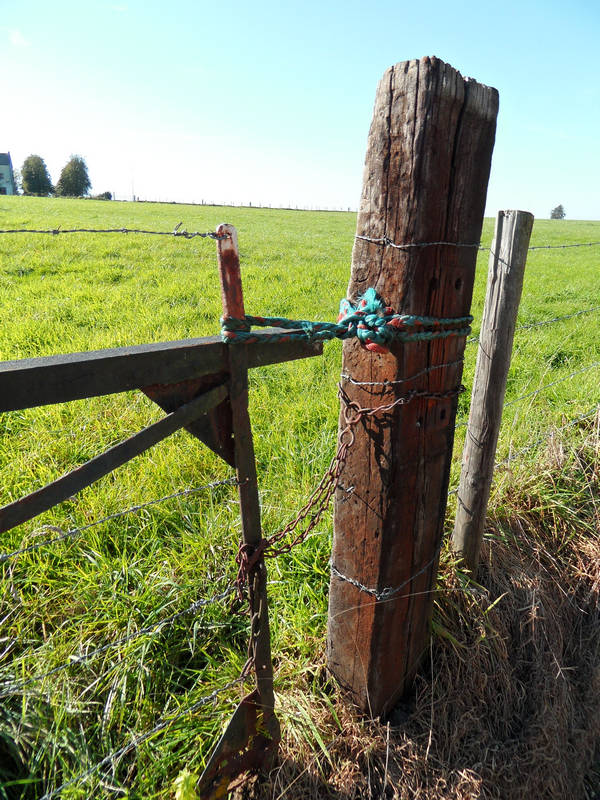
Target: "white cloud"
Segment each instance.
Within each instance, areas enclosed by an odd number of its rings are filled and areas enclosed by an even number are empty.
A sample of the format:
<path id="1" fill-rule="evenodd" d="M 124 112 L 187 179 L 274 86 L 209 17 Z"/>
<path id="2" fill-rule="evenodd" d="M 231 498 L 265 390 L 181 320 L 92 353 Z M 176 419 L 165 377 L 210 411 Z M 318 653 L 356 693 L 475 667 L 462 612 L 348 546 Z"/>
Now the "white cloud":
<path id="1" fill-rule="evenodd" d="M 19 30 L 13 29 L 9 29 L 9 40 L 11 44 L 15 47 L 26 47 L 30 45 L 30 43 L 23 35 Z"/>

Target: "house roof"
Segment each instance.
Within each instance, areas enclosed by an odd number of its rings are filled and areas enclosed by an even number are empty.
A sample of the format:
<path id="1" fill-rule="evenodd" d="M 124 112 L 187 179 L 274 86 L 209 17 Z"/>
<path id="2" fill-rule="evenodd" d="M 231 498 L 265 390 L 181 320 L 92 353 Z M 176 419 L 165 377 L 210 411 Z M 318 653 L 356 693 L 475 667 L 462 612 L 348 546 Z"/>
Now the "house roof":
<path id="1" fill-rule="evenodd" d="M 11 160 L 10 155 L 9 153 L 0 153 L 0 166 L 10 166 L 12 169 L 12 164 Z"/>

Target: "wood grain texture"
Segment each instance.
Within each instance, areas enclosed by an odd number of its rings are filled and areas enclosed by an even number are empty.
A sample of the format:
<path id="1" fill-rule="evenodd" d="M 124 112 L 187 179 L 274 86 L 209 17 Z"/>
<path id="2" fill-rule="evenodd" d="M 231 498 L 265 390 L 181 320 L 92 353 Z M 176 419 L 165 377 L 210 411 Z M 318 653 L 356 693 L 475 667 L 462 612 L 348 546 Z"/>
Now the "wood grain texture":
<path id="1" fill-rule="evenodd" d="M 204 443 L 231 466 L 235 468 L 235 461 L 230 403 L 228 397 L 219 404 L 197 419 L 185 426 L 186 430 Z M 226 381 L 228 377 L 226 371 L 216 374 L 208 375 L 174 384 L 156 384 L 142 388 L 144 393 L 164 410 L 169 413 L 189 402 L 196 396 Z"/>
<path id="2" fill-rule="evenodd" d="M 452 540 L 453 548 L 472 572 L 476 574 L 494 468 L 495 457 L 517 316 L 522 290 L 527 255 L 534 218 L 532 214 L 522 211 L 500 211 L 497 216 L 494 239 L 491 246 L 485 304 L 479 340 L 476 366 L 458 495 L 458 505 Z"/>
<path id="3" fill-rule="evenodd" d="M 359 424 L 341 481 L 354 492 L 336 492 L 332 562 L 342 574 L 376 590 L 407 584 L 396 598 L 382 603 L 347 582 L 331 576 L 327 665 L 364 711 L 376 715 L 388 712 L 410 684 L 428 639 L 429 622 L 446 499 L 457 398 L 443 400 L 418 399 Z M 498 106 L 498 92 L 461 76 L 456 70 L 433 57 L 398 64 L 386 71 L 378 87 L 367 149 L 357 235 L 375 238 L 386 236 L 398 243 L 478 243 L 481 230 Z M 352 301 L 372 285 L 396 312 L 443 317 L 465 316 L 470 310 L 477 248 L 438 246 L 401 250 L 356 239 L 348 295 Z M 401 381 L 431 366 L 460 360 L 464 349 L 464 338 L 452 338 L 394 346 L 389 354 L 367 353 L 355 340 L 343 343 L 343 372 L 357 381 Z M 362 387 L 342 380 L 348 399 L 371 408 L 391 401 L 412 389 L 442 392 L 459 386 L 462 372 L 461 365 L 439 370 L 396 387 Z"/>
<path id="4" fill-rule="evenodd" d="M 221 372 L 227 368 L 227 347 L 218 337 L 199 338 L 37 358 L 0 362 L 0 412 L 15 410 L 121 392 L 145 387 L 154 384 L 171 384 Z M 236 344 L 235 347 L 244 350 L 249 368 L 284 362 L 299 358 L 316 356 L 322 353 L 322 343 L 299 341 L 259 342 L 255 344 Z M 269 334 L 267 330 L 256 334 L 258 338 Z"/>

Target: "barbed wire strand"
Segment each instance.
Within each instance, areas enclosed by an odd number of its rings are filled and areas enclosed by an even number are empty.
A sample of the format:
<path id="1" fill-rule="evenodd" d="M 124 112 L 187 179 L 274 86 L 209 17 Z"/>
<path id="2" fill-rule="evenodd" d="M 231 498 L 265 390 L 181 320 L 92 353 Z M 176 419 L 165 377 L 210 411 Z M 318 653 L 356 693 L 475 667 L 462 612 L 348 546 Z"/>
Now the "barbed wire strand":
<path id="1" fill-rule="evenodd" d="M 494 465 L 494 470 L 511 463 L 519 458 L 527 452 L 533 449 L 549 439 L 555 434 L 574 426 L 575 425 L 596 414 L 600 409 L 600 404 L 597 405 L 584 414 L 574 419 L 559 427 L 550 429 L 542 436 L 530 444 L 510 455 L 502 461 L 498 462 Z"/>
<path id="2" fill-rule="evenodd" d="M 462 364 L 465 360 L 461 358 L 457 360 L 441 364 L 428 367 L 408 377 L 396 380 L 372 381 L 357 381 L 346 373 L 341 373 L 341 379 L 345 380 L 356 386 L 368 386 L 373 387 L 377 386 L 384 387 L 391 387 L 412 381 L 424 375 L 439 369 L 448 368 Z"/>
<path id="3" fill-rule="evenodd" d="M 402 243 L 396 243 L 387 236 L 379 237 L 370 237 L 362 235 L 356 235 L 355 239 L 367 242 L 397 249 L 403 249 L 424 248 L 436 246 L 442 246 L 462 248 L 472 248 L 483 249 L 480 242 L 474 243 L 459 243 L 444 241 L 418 242 Z"/>
<path id="4" fill-rule="evenodd" d="M 494 470 L 498 469 L 509 464 L 516 460 L 526 453 L 548 440 L 554 434 L 573 426 L 597 413 L 600 409 L 600 403 L 588 412 L 571 420 L 559 428 L 551 428 L 546 431 L 544 435 L 540 437 L 530 444 L 512 454 L 502 461 L 495 463 Z M 448 496 L 450 496 L 458 494 L 458 486 L 448 491 Z"/>
<path id="5" fill-rule="evenodd" d="M 369 587 L 350 577 L 345 575 L 330 561 L 330 566 L 331 572 L 339 579 L 352 585 L 356 588 L 374 597 L 377 602 L 385 602 L 394 598 L 400 591 L 425 572 L 432 566 L 440 555 L 443 544 L 442 540 L 429 561 L 415 573 L 396 587 L 389 587 L 379 590 Z"/>
<path id="6" fill-rule="evenodd" d="M 179 222 L 172 231 L 161 231 L 130 228 L 125 227 L 104 229 L 82 228 L 63 229 L 59 227 L 51 229 L 4 229 L 0 230 L 0 234 L 17 234 L 21 233 L 57 235 L 62 234 L 83 233 L 106 234 L 139 234 L 163 236 L 179 237 L 187 239 L 199 238 L 207 238 L 215 240 L 221 240 L 229 238 L 229 234 L 219 235 L 212 231 L 206 232 L 189 232 L 185 229 L 180 229 L 183 223 Z"/>
<path id="7" fill-rule="evenodd" d="M 103 229 L 87 228 L 79 228 L 63 229 L 59 227 L 47 229 L 0 229 L 0 234 L 42 234 L 53 235 L 79 233 L 110 234 L 139 234 L 181 237 L 187 239 L 192 239 L 198 237 L 218 240 L 229 238 L 228 234 L 219 235 L 212 231 L 205 232 L 181 230 L 182 221 L 175 226 L 174 231 L 160 231 L 123 227 Z M 443 241 L 396 243 L 387 236 L 377 237 L 370 237 L 362 235 L 355 235 L 355 239 L 398 249 L 424 248 L 438 246 L 465 248 L 476 248 L 480 251 L 490 251 L 490 247 L 481 246 L 481 242 L 466 243 Z M 536 245 L 528 247 L 529 251 L 599 246 L 600 242 L 573 243 L 560 245 Z"/>
<path id="8" fill-rule="evenodd" d="M 83 526 L 65 531 L 59 526 L 51 525 L 45 525 L 38 532 L 40 533 L 51 530 L 59 532 L 58 536 L 31 544 L 10 552 L 0 553 L 0 564 L 10 559 L 77 536 L 88 529 L 131 513 L 137 512 L 151 506 L 176 498 L 181 497 L 227 485 L 239 485 L 237 478 L 233 477 L 220 481 L 216 481 L 200 486 L 178 491 L 153 500 L 148 501 L 108 515 Z"/>
<path id="9" fill-rule="evenodd" d="M 44 680 L 72 667 L 84 664 L 113 648 L 118 647 L 146 635 L 157 635 L 165 625 L 171 625 L 180 618 L 190 614 L 194 614 L 200 609 L 224 600 L 236 592 L 235 584 L 230 584 L 221 592 L 215 594 L 211 597 L 199 599 L 190 604 L 190 606 L 156 622 L 146 626 L 132 633 L 110 642 L 86 653 L 70 656 L 68 661 L 61 664 L 46 672 L 37 674 L 23 681 L 6 681 L 0 682 L 0 698 L 13 695 L 32 684 Z M 222 580 L 224 576 L 217 580 Z"/>
<path id="10" fill-rule="evenodd" d="M 565 382 L 576 376 L 586 372 L 594 368 L 600 367 L 600 360 L 575 371 L 564 377 L 551 382 L 539 388 L 504 403 L 502 408 L 506 408 L 526 399 L 532 398 L 552 387 Z M 463 419 L 456 422 L 455 428 L 464 427 L 468 425 L 468 419 Z"/>
<path id="11" fill-rule="evenodd" d="M 575 243 L 560 245 L 539 245 L 531 246 L 527 249 L 531 251 L 533 250 L 556 249 L 564 249 L 578 247 L 589 247 L 596 246 L 600 245 L 600 241 L 593 242 L 579 243 Z"/>
<path id="12" fill-rule="evenodd" d="M 559 322 L 580 316 L 586 314 L 592 313 L 600 310 L 600 306 L 596 306 L 591 308 L 582 310 L 566 315 L 560 316 L 553 318 L 532 323 L 527 323 L 517 326 L 515 330 L 524 330 Z"/>
<path id="13" fill-rule="evenodd" d="M 552 387 L 569 380 L 574 377 L 592 369 L 600 366 L 600 360 L 573 372 L 566 376 L 553 381 L 533 391 L 527 393 L 504 403 L 503 408 L 508 407 L 529 398 L 532 398 Z"/>
<path id="14" fill-rule="evenodd" d="M 39 800 L 49 800 L 60 795 L 64 790 L 87 779 L 107 765 L 112 764 L 132 750 L 136 749 L 151 737 L 183 718 L 189 716 L 210 703 L 214 703 L 219 695 L 244 681 L 246 677 L 244 672 L 239 677 L 216 689 L 208 695 L 201 698 L 189 707 L 166 719 L 161 720 L 151 729 L 135 737 L 127 744 L 119 748 L 106 756 L 99 762 L 64 783 L 55 789 L 43 795 Z"/>
<path id="15" fill-rule="evenodd" d="M 560 322 L 586 314 L 592 313 L 600 310 L 600 306 L 596 306 L 591 308 L 578 311 L 573 313 L 531 323 L 527 323 L 516 326 L 515 331 L 524 330 Z M 481 339 L 479 335 L 467 339 L 466 345 L 472 344 L 477 342 Z"/>
<path id="16" fill-rule="evenodd" d="M 437 246 L 442 246 L 463 248 L 476 248 L 480 251 L 491 251 L 490 247 L 481 246 L 481 242 L 473 243 L 460 243 L 444 241 L 398 243 L 395 242 L 387 236 L 377 237 L 370 237 L 362 235 L 356 235 L 355 239 L 367 242 L 397 249 L 402 249 L 423 248 Z M 578 247 L 590 247 L 600 245 L 600 242 L 596 242 L 574 243 L 562 245 L 537 245 L 528 247 L 529 251 L 548 249 L 564 249 Z"/>

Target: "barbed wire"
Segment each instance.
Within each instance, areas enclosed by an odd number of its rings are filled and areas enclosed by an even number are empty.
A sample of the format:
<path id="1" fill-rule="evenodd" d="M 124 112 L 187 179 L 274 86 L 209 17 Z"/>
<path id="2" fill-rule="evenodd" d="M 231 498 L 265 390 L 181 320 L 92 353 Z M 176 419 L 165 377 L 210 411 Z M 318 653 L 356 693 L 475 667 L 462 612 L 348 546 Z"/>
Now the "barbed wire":
<path id="1" fill-rule="evenodd" d="M 494 469 L 506 466 L 519 458 L 523 455 L 546 441 L 555 434 L 567 429 L 597 414 L 600 409 L 600 404 L 598 404 L 584 414 L 573 419 L 559 427 L 550 429 L 543 435 L 525 447 L 513 453 L 501 461 L 494 464 Z"/>
<path id="2" fill-rule="evenodd" d="M 367 242 L 397 249 L 402 249 L 423 248 L 437 246 L 476 248 L 480 251 L 489 252 L 492 248 L 481 245 L 481 242 L 471 243 L 460 243 L 443 241 L 396 243 L 386 235 L 381 237 L 370 237 L 362 235 L 356 235 L 354 239 L 362 240 Z M 599 241 L 594 242 L 574 243 L 559 245 L 536 245 L 528 247 L 528 251 L 542 250 L 547 249 L 564 249 L 578 247 L 590 247 L 600 245 Z"/>
<path id="3" fill-rule="evenodd" d="M 219 240 L 229 238 L 228 234 L 219 235 L 212 231 L 205 232 L 180 230 L 182 222 L 179 222 L 172 231 L 159 231 L 124 227 L 100 229 L 94 228 L 76 228 L 64 229 L 59 226 L 54 228 L 44 229 L 30 229 L 26 228 L 14 229 L 0 229 L 0 234 L 18 234 L 22 233 L 55 235 L 77 233 L 112 234 L 139 234 L 181 237 L 187 239 L 192 239 L 198 237 Z M 481 242 L 466 243 L 443 241 L 396 243 L 387 236 L 377 237 L 370 237 L 356 234 L 355 239 L 398 249 L 424 248 L 438 246 L 465 248 L 475 248 L 481 251 L 490 251 L 490 247 L 481 246 Z M 580 247 L 591 247 L 600 245 L 599 241 L 594 242 L 574 243 L 559 245 L 536 245 L 528 247 L 528 251 L 556 249 L 564 249 Z"/>
<path id="4" fill-rule="evenodd" d="M 151 729 L 135 737 L 127 744 L 119 748 L 106 756 L 99 762 L 42 796 L 39 800 L 49 800 L 60 795 L 66 789 L 87 779 L 105 767 L 115 762 L 156 734 L 183 718 L 189 716 L 208 704 L 214 703 L 218 696 L 224 692 L 243 682 L 246 678 L 246 668 L 239 677 L 214 690 L 209 694 L 201 698 L 190 706 L 167 718 L 160 721 Z"/>
<path id="5" fill-rule="evenodd" d="M 165 625 L 171 625 L 179 619 L 190 614 L 194 614 L 202 608 L 217 603 L 231 596 L 236 590 L 236 586 L 231 582 L 225 589 L 209 598 L 202 598 L 194 601 L 186 608 L 158 621 L 113 641 L 104 644 L 89 652 L 70 656 L 69 660 L 43 673 L 40 673 L 22 681 L 0 681 L 0 698 L 13 695 L 30 685 L 42 681 L 74 666 L 79 666 L 116 647 L 127 644 L 143 636 L 151 635 L 157 635 Z M 219 580 L 223 580 L 227 576 L 222 576 Z"/>
<path id="6" fill-rule="evenodd" d="M 528 323 L 522 324 L 516 327 L 515 330 L 524 330 L 555 323 L 598 311 L 600 310 L 600 306 L 597 306 L 582 310 L 573 313 L 552 318 L 547 320 L 543 320 L 532 323 Z"/>
<path id="7" fill-rule="evenodd" d="M 61 234 L 82 233 L 107 234 L 139 234 L 163 236 L 180 237 L 187 239 L 199 238 L 209 238 L 215 240 L 221 240 L 229 238 L 229 234 L 220 235 L 212 231 L 206 232 L 189 232 L 185 229 L 180 229 L 183 223 L 179 222 L 172 231 L 161 231 L 122 227 L 118 228 L 99 229 L 91 228 L 81 228 L 63 229 L 59 227 L 50 229 L 4 229 L 0 230 L 0 234 L 15 234 L 24 233 L 57 235 Z"/>
<path id="8" fill-rule="evenodd" d="M 400 243 L 396 243 L 387 236 L 379 237 L 369 237 L 362 235 L 356 235 L 355 239 L 367 242 L 397 249 L 403 249 L 424 248 L 436 246 L 442 246 L 464 248 L 476 248 L 482 250 L 490 248 L 482 248 L 480 242 L 474 243 L 459 243 L 444 241 L 420 242 Z"/>
<path id="9" fill-rule="evenodd" d="M 553 381 L 539 388 L 504 403 L 502 407 L 506 408 L 526 399 L 532 398 L 552 387 L 565 382 L 576 376 L 586 372 L 594 368 L 600 367 L 600 361 L 598 361 L 572 372 L 568 375 Z M 463 419 L 456 422 L 455 428 L 468 426 L 468 420 Z"/>
<path id="10" fill-rule="evenodd" d="M 554 386 L 564 382 L 591 369 L 596 368 L 600 366 L 600 360 L 573 372 L 566 376 L 553 381 L 533 391 L 527 393 L 504 403 L 503 407 L 505 408 L 515 404 L 526 399 L 534 397 L 548 389 Z"/>
<path id="11" fill-rule="evenodd" d="M 556 433 L 569 428 L 592 416 L 600 411 L 600 403 L 586 413 L 571 420 L 565 424 L 557 428 L 550 428 L 540 437 L 525 447 L 520 449 L 501 461 L 495 463 L 494 470 L 513 462 L 523 455 L 546 441 Z M 450 496 L 458 494 L 459 486 L 448 491 L 448 496 Z M 460 425 L 465 425 L 468 423 L 460 423 Z M 460 427 L 457 423 L 456 427 Z"/>
<path id="12" fill-rule="evenodd" d="M 515 332 L 556 323 L 571 319 L 579 316 L 595 312 L 600 311 L 600 306 L 597 306 L 582 310 L 565 315 L 558 316 L 550 319 L 537 321 L 532 323 L 525 323 L 515 327 Z M 466 340 L 466 346 L 480 341 L 480 335 L 477 335 Z"/>
<path id="13" fill-rule="evenodd" d="M 558 249 L 564 249 L 578 247 L 589 247 L 596 246 L 600 245 L 600 241 L 593 242 L 579 243 L 575 243 L 560 245 L 539 245 L 531 246 L 527 249 L 529 250 Z"/>
<path id="14" fill-rule="evenodd" d="M 168 495 L 136 505 L 108 515 L 83 526 L 65 531 L 59 526 L 51 525 L 44 525 L 38 533 L 51 530 L 59 533 L 58 536 L 33 543 L 10 552 L 0 553 L 0 564 L 10 559 L 77 536 L 88 529 L 131 513 L 137 512 L 146 508 L 175 498 L 182 497 L 226 485 L 239 485 L 237 478 L 233 477 L 220 481 L 216 481 L 200 486 L 178 491 Z"/>
<path id="15" fill-rule="evenodd" d="M 396 380 L 372 381 L 357 381 L 346 373 L 341 373 L 341 379 L 345 380 L 356 386 L 364 386 L 373 387 L 377 386 L 384 387 L 391 387 L 412 381 L 424 375 L 440 369 L 449 368 L 453 366 L 457 366 L 463 363 L 465 359 L 461 359 L 441 364 L 428 367 L 408 377 Z"/>
<path id="16" fill-rule="evenodd" d="M 443 541 L 441 541 L 430 560 L 421 568 L 398 586 L 394 587 L 389 587 L 379 590 L 366 586 L 355 579 L 345 575 L 330 561 L 330 565 L 331 573 L 339 579 L 352 585 L 361 591 L 374 597 L 377 602 L 385 602 L 390 600 L 396 596 L 401 591 L 414 580 L 428 570 L 435 562 L 441 552 Z"/>

